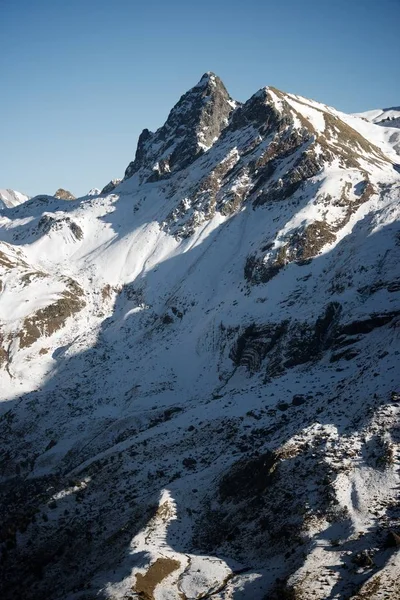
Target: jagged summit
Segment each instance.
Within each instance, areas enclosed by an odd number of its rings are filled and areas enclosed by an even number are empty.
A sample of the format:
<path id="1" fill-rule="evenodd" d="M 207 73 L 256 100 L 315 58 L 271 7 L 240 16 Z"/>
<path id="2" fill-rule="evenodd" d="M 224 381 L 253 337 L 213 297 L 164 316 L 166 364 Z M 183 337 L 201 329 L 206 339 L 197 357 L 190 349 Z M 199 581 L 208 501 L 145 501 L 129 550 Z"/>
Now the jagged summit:
<path id="1" fill-rule="evenodd" d="M 222 81 L 216 74 L 211 71 L 206 71 L 200 79 L 199 82 L 192 88 L 194 89 L 198 87 L 203 87 L 214 84 L 216 85 L 220 84 L 224 85 Z"/>
<path id="2" fill-rule="evenodd" d="M 174 105 L 165 124 L 154 133 L 144 129 L 125 181 L 113 180 L 101 190 L 70 203 L 43 195 L 0 213 L 0 401 L 0 484 L 0 599 L 69 600 L 148 598 L 327 599 L 400 598 L 400 555 L 396 550 L 400 533 L 398 490 L 400 383 L 398 374 L 400 306 L 400 170 L 392 139 L 397 130 L 343 113 L 315 101 L 270 87 L 263 88 L 241 105 L 235 103 L 215 74 L 208 73 Z"/>
<path id="3" fill-rule="evenodd" d="M 142 180 L 154 181 L 158 179 L 168 177 L 171 172 L 175 172 L 184 168 L 212 146 L 228 123 L 229 117 L 236 105 L 228 93 L 220 78 L 210 72 L 204 74 L 198 83 L 181 97 L 170 113 L 165 124 L 154 133 L 145 128 L 139 138 L 135 159 L 127 168 L 125 174 L 125 180 L 140 170 Z"/>
<path id="4" fill-rule="evenodd" d="M 121 183 L 122 179 L 117 178 L 112 180 L 107 184 L 104 186 L 100 192 L 100 194 L 108 194 L 115 190 L 116 187 Z"/>

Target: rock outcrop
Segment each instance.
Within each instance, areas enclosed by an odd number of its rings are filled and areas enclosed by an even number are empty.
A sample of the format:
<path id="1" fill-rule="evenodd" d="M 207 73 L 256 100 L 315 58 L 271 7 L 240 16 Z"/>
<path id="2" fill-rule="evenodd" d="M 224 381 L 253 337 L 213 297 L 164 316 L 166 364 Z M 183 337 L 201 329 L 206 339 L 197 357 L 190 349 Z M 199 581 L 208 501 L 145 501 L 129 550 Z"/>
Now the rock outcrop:
<path id="1" fill-rule="evenodd" d="M 62 188 L 60 188 L 55 192 L 54 197 L 55 197 L 59 199 L 66 200 L 75 200 L 76 198 L 71 192 Z"/>
<path id="2" fill-rule="evenodd" d="M 190 165 L 198 157 L 211 147 L 219 137 L 222 131 L 228 124 L 230 115 L 236 105 L 230 97 L 220 78 L 210 72 L 204 74 L 199 83 L 181 97 L 179 101 L 171 111 L 165 124 L 154 133 L 145 128 L 139 138 L 135 160 L 128 165 L 125 174 L 125 180 L 140 171 L 141 180 L 153 181 L 168 177 L 172 174 Z"/>
<path id="3" fill-rule="evenodd" d="M 114 191 L 116 187 L 120 184 L 122 180 L 120 179 L 113 179 L 101 190 L 100 194 L 109 194 Z"/>
<path id="4" fill-rule="evenodd" d="M 42 195 L 0 212 L 0 591 L 1 600 L 175 598 L 248 598 L 254 600 L 398 599 L 400 575 L 399 446 L 400 384 L 398 375 L 400 306 L 400 172 L 394 147 L 382 126 L 272 87 L 262 88 L 243 104 L 234 103 L 219 78 L 208 72 L 173 108 L 165 124 L 154 133 L 144 130 L 123 181 L 116 180 L 73 203 Z"/>

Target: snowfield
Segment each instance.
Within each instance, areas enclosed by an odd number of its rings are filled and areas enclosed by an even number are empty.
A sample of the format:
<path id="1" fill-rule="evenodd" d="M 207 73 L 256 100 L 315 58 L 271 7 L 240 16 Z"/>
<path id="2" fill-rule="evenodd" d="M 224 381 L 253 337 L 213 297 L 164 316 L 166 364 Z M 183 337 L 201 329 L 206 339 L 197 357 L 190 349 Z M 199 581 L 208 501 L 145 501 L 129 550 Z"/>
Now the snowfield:
<path id="1" fill-rule="evenodd" d="M 83 198 L 68 201 L 43 195 L 0 209 L 0 423 L 2 440 L 1 471 L 1 597 L 31 600 L 160 599 L 326 600 L 400 598 L 400 545 L 399 462 L 400 184 L 399 129 L 380 124 L 393 114 L 346 115 L 324 105 L 271 88 L 264 88 L 242 105 L 233 101 L 218 77 L 208 72 L 174 107 L 165 125 L 153 133 L 145 129 L 123 180 L 104 193 L 94 188 Z"/>
<path id="2" fill-rule="evenodd" d="M 29 197 L 19 192 L 13 190 L 7 189 L 0 189 L 0 209 L 8 207 L 12 207 L 27 201 Z"/>

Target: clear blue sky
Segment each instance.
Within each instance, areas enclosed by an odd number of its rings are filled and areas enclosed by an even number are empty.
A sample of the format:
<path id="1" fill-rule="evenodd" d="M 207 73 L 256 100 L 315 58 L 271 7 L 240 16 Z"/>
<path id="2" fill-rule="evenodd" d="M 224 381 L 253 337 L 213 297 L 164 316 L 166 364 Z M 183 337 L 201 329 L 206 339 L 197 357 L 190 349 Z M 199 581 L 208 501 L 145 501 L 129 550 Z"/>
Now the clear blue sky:
<path id="1" fill-rule="evenodd" d="M 122 176 L 125 168 L 134 155 L 138 136 L 143 128 L 155 129 L 164 122 L 170 109 L 183 93 L 197 82 L 205 71 L 213 71 L 221 77 L 233 97 L 242 101 L 266 84 L 319 100 L 348 112 L 400 104 L 400 0 L 169 0 L 0 0 L 0 188 L 13 188 L 29 194 L 52 193 L 59 187 L 67 188 L 77 195 L 83 195 L 92 187 L 101 187 L 114 177 Z"/>

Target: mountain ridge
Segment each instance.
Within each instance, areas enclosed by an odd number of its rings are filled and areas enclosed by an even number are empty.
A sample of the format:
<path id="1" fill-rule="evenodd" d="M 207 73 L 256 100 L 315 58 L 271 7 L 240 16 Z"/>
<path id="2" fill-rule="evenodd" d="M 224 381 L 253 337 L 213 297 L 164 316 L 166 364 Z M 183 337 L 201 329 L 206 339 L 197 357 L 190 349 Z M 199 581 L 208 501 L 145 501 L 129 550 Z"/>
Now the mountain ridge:
<path id="1" fill-rule="evenodd" d="M 163 127 L 143 137 L 125 178 L 108 190 L 69 202 L 43 195 L 0 214 L 0 306 L 1 430 L 5 443 L 1 469 L 4 599 L 22 592 L 29 599 L 221 598 L 293 599 L 359 598 L 398 592 L 399 555 L 395 551 L 399 531 L 398 484 L 398 327 L 400 312 L 398 157 L 383 127 L 272 87 L 262 88 L 246 102 L 236 106 L 216 76 L 210 72 L 175 105 Z"/>
<path id="2" fill-rule="evenodd" d="M 10 208 L 28 200 L 29 196 L 26 195 L 11 189 L 0 189 L 0 209 L 5 208 Z"/>

